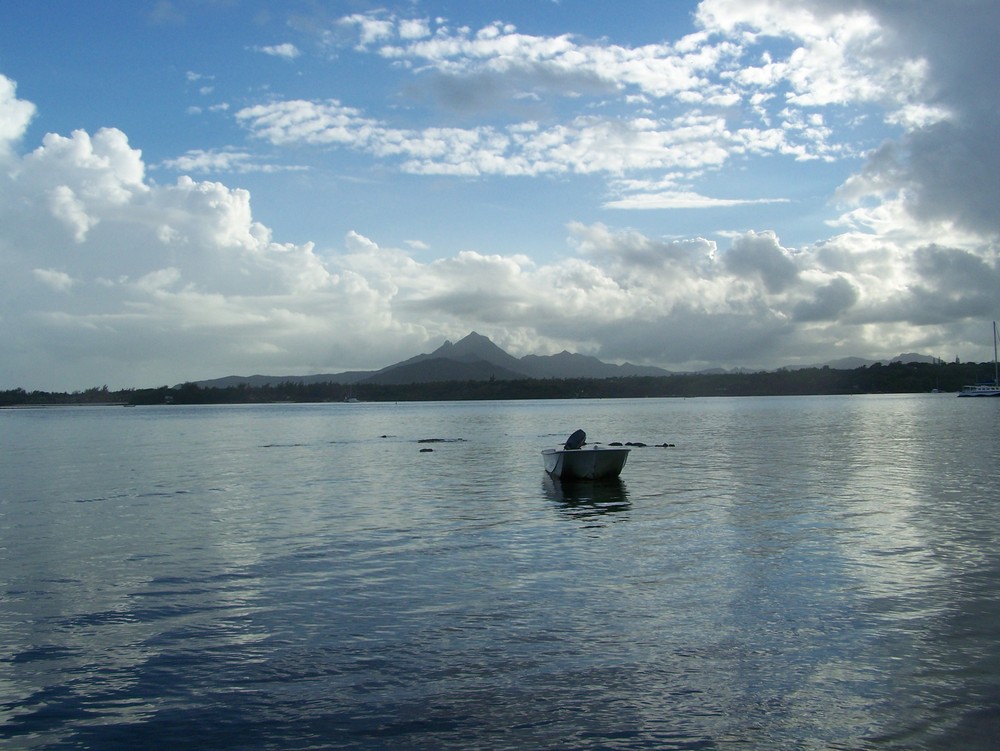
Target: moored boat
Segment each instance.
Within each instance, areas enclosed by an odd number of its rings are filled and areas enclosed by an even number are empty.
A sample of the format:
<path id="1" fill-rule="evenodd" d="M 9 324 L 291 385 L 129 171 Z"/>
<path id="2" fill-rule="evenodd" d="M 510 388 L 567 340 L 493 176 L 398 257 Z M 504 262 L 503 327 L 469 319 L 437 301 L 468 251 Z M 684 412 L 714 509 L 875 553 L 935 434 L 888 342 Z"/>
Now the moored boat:
<path id="1" fill-rule="evenodd" d="M 959 392 L 958 396 L 963 397 L 1000 397 L 1000 385 L 995 381 L 986 381 L 975 384 L 963 386 L 962 390 Z"/>
<path id="2" fill-rule="evenodd" d="M 586 447 L 586 435 L 581 429 L 573 433 L 561 449 L 544 449 L 542 453 L 545 470 L 554 477 L 563 480 L 593 480 L 615 478 L 619 476 L 627 460 L 630 449 L 625 447 L 595 445 Z"/>
<path id="3" fill-rule="evenodd" d="M 994 367 L 994 379 L 991 381 L 981 381 L 973 385 L 965 385 L 958 396 L 963 397 L 1000 397 L 1000 365 L 998 365 L 998 335 L 996 322 L 994 320 L 993 325 Z"/>

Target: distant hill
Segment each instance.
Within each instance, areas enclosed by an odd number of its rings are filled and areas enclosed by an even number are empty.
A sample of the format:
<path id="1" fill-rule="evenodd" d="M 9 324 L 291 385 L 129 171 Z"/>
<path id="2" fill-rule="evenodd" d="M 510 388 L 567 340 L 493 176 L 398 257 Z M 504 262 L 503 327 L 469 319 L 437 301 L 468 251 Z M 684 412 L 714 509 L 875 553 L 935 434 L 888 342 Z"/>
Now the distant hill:
<path id="1" fill-rule="evenodd" d="M 892 359 L 891 362 L 910 363 L 918 363 L 935 364 L 940 362 L 940 358 L 914 353 L 904 353 Z"/>
<path id="2" fill-rule="evenodd" d="M 650 366 L 639 366 L 628 363 L 619 365 L 606 363 L 594 357 L 571 353 L 565 350 L 559 354 L 548 356 L 526 355 L 519 360 L 526 372 L 537 378 L 565 378 L 569 377 L 602 378 L 630 376 L 660 376 L 669 375 L 670 371 Z"/>
<path id="3" fill-rule="evenodd" d="M 476 332 L 472 332 L 456 343 L 448 341 L 429 354 L 422 354 L 387 367 L 359 379 L 357 383 L 419 383 L 454 380 L 511 380 L 529 378 L 604 378 L 629 375 L 670 375 L 669 371 L 660 368 L 609 364 L 593 357 L 565 352 L 549 356 L 528 355 L 517 359 L 499 347 L 488 338 Z"/>
<path id="4" fill-rule="evenodd" d="M 869 367 L 875 364 L 885 364 L 897 362 L 905 364 L 910 363 L 922 363 L 933 364 L 939 362 L 938 358 L 914 353 L 904 353 L 888 360 L 874 360 L 855 357 L 847 357 L 818 364 L 799 366 L 788 366 L 784 369 L 793 370 L 811 368 L 826 368 L 841 370 L 852 370 L 862 367 Z"/>
<path id="5" fill-rule="evenodd" d="M 529 377 L 520 366 L 520 362 L 493 343 L 490 339 L 475 332 L 471 333 L 456 343 L 447 341 L 432 353 L 418 355 L 407 360 L 386 367 L 363 378 L 358 382 L 379 383 L 416 383 L 451 380 L 487 380 L 491 377 L 506 379 L 517 379 Z"/>
<path id="6" fill-rule="evenodd" d="M 336 374 L 319 374 L 307 376 L 272 376 L 264 375 L 238 376 L 234 375 L 213 379 L 198 381 L 194 383 L 203 388 L 229 388 L 241 386 L 246 386 L 255 388 L 284 383 L 293 383 L 307 385 L 321 383 L 337 383 L 348 384 L 356 382 L 359 378 L 371 375 L 369 371 L 363 372 L 347 372 Z"/>
<path id="7" fill-rule="evenodd" d="M 455 343 L 447 341 L 431 353 L 420 354 L 376 371 L 353 371 L 305 376 L 232 376 L 196 382 L 201 388 L 226 388 L 240 386 L 257 387 L 287 383 L 310 385 L 318 383 L 400 385 L 414 383 L 534 379 L 600 379 L 635 376 L 654 377 L 674 375 L 671 371 L 655 367 L 630 364 L 608 364 L 594 357 L 564 351 L 550 356 L 528 355 L 516 359 L 486 337 L 474 331 Z M 846 370 L 869 366 L 879 361 L 856 358 L 844 358 L 823 364 L 808 366 L 789 366 L 784 370 L 797 370 L 810 367 Z M 910 353 L 893 358 L 892 362 L 934 363 L 936 358 Z"/>
<path id="8" fill-rule="evenodd" d="M 432 358 L 415 362 L 393 366 L 357 382 L 385 385 L 397 385 L 451 381 L 512 380 L 519 380 L 526 377 L 523 373 L 515 372 L 486 361 L 465 362 L 446 358 Z"/>
<path id="9" fill-rule="evenodd" d="M 196 382 L 202 388 L 227 388 L 243 384 L 256 387 L 284 383 L 314 384 L 328 382 L 348 385 L 365 383 L 393 385 L 447 381 L 487 380 L 512 380 L 530 378 L 605 378 L 627 376 L 670 376 L 670 371 L 655 367 L 605 363 L 596 358 L 567 352 L 549 356 L 527 355 L 519 359 L 509 354 L 485 336 L 472 332 L 456 343 L 447 341 L 431 353 L 421 354 L 375 371 L 357 371 L 306 376 L 232 376 Z"/>

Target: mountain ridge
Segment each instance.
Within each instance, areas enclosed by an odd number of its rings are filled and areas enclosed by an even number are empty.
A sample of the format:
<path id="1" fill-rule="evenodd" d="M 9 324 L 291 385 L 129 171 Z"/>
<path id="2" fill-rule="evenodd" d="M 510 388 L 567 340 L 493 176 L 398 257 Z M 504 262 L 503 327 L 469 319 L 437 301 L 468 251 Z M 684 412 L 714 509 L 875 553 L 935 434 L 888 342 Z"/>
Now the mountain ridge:
<path id="1" fill-rule="evenodd" d="M 634 376 L 657 377 L 675 375 L 673 371 L 651 366 L 605 363 L 596 357 L 563 351 L 554 355 L 526 355 L 519 358 L 509 354 L 487 337 L 473 331 L 456 342 L 446 341 L 432 352 L 420 354 L 374 371 L 349 371 L 302 376 L 234 375 L 194 382 L 201 388 L 224 388 L 242 385 L 256 387 L 286 383 L 314 384 L 319 383 L 402 385 L 400 384 L 451 381 L 592 378 L 597 379 Z M 805 366 L 786 366 L 788 370 L 821 367 L 845 369 L 867 366 L 887 360 L 864 360 L 860 358 L 843 358 L 825 364 Z M 932 362 L 936 359 L 911 353 L 901 355 L 887 362 Z M 716 369 L 708 372 L 726 372 Z"/>

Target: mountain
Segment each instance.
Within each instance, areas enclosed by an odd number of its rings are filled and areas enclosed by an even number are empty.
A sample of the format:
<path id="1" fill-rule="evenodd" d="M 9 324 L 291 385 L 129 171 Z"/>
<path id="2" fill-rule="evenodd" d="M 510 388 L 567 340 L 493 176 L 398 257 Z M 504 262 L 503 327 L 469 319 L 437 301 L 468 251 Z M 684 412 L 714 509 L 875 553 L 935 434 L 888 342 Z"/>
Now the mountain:
<path id="1" fill-rule="evenodd" d="M 274 376 L 264 375 L 238 376 L 234 375 L 212 379 L 198 381 L 194 384 L 202 388 L 218 388 L 222 389 L 242 386 L 246 386 L 255 388 L 284 383 L 295 383 L 307 385 L 321 383 L 336 383 L 349 384 L 371 375 L 371 371 L 357 371 L 335 374 L 319 374 L 307 376 Z"/>
<path id="2" fill-rule="evenodd" d="M 421 354 L 382 369 L 361 380 L 383 383 L 388 382 L 383 377 L 391 372 L 400 370 L 423 374 L 426 378 L 435 368 L 426 363 L 437 362 L 436 367 L 443 371 L 454 370 L 450 363 L 459 363 L 467 365 L 483 363 L 497 366 L 514 374 L 519 378 L 529 377 L 522 369 L 518 360 L 494 344 L 490 339 L 473 331 L 457 343 L 447 341 L 429 354 Z M 464 378 L 434 378 L 431 380 L 469 380 Z M 421 369 L 413 369 L 417 364 L 425 364 Z M 417 381 L 407 382 L 422 382 L 424 378 Z"/>
<path id="3" fill-rule="evenodd" d="M 605 363 L 594 357 L 571 353 L 565 350 L 558 354 L 549 356 L 527 355 L 519 359 L 524 371 L 537 378 L 603 378 L 633 376 L 661 376 L 670 375 L 670 371 L 650 366 L 637 366 L 630 363 L 619 365 Z"/>
<path id="4" fill-rule="evenodd" d="M 389 367 L 357 382 L 386 385 L 401 385 L 415 383 L 458 381 L 511 380 L 520 380 L 526 377 L 523 373 L 512 371 L 483 360 L 465 362 L 444 358 L 433 358 Z"/>
<path id="5" fill-rule="evenodd" d="M 863 367 L 869 367 L 876 364 L 901 363 L 925 363 L 932 364 L 938 362 L 938 358 L 914 353 L 904 353 L 890 359 L 874 360 L 855 357 L 846 357 L 818 364 L 799 366 L 788 366 L 782 369 L 789 370 L 795 370 L 811 368 L 827 368 L 839 370 L 852 370 Z"/>
<path id="6" fill-rule="evenodd" d="M 418 355 L 375 371 L 352 371 L 335 374 L 319 374 L 307 376 L 233 376 L 196 382 L 202 388 L 224 388 L 244 385 L 256 387 L 289 382 L 302 384 L 337 383 L 346 385 L 366 383 L 399 385 L 410 383 L 481 380 L 511 380 L 531 378 L 567 379 L 576 378 L 600 379 L 636 376 L 667 377 L 671 372 L 657 367 L 606 363 L 594 357 L 564 351 L 550 356 L 528 355 L 516 359 L 486 337 L 474 331 L 457 342 L 447 341 L 432 352 Z M 864 360 L 857 358 L 843 358 L 825 364 L 810 366 L 791 366 L 785 369 L 794 370 L 804 367 L 828 367 L 832 369 L 852 369 L 869 366 L 880 361 Z M 892 362 L 935 362 L 935 358 L 909 353 L 893 358 Z"/>
<path id="7" fill-rule="evenodd" d="M 405 383 L 453 380 L 474 380 L 494 378 L 501 380 L 531 378 L 606 378 L 639 375 L 670 375 L 669 371 L 653 367 L 636 366 L 628 363 L 621 365 L 607 364 L 594 357 L 564 352 L 549 356 L 527 355 L 521 358 L 515 358 L 492 342 L 489 338 L 475 332 L 471 333 L 454 344 L 448 341 L 430 354 L 421 355 L 383 369 L 362 381 L 374 383 Z"/>
<path id="8" fill-rule="evenodd" d="M 868 367 L 880 361 L 866 359 L 855 357 L 844 357 L 817 365 L 807 367 L 819 367 L 817 368 L 827 367 L 831 369 L 844 370 L 851 370 L 862 367 Z"/>
<path id="9" fill-rule="evenodd" d="M 497 379 L 502 380 L 533 378 L 605 378 L 631 376 L 666 376 L 671 372 L 658 368 L 627 363 L 620 365 L 605 363 L 594 357 L 565 352 L 550 356 L 528 355 L 516 359 L 486 337 L 474 331 L 457 342 L 447 341 L 432 352 L 418 355 L 375 371 L 353 371 L 334 374 L 321 374 L 306 376 L 232 376 L 196 382 L 201 388 L 222 388 L 235 387 L 243 384 L 256 387 L 287 382 L 308 384 L 329 382 L 347 385 L 364 383 L 393 384 Z"/>
<path id="10" fill-rule="evenodd" d="M 910 363 L 919 363 L 934 364 L 939 362 L 941 358 L 913 353 L 904 353 L 892 359 L 891 362 Z"/>

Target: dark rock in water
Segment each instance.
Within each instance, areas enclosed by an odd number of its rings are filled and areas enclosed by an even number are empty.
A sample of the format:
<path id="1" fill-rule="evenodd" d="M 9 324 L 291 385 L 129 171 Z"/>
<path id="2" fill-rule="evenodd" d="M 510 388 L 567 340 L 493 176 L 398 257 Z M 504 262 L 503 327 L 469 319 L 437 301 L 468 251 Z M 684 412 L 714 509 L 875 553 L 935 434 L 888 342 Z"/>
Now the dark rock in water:
<path id="1" fill-rule="evenodd" d="M 420 448 L 420 453 L 426 453 L 433 452 L 434 450 L 430 448 L 422 448 L 421 450 Z"/>
<path id="2" fill-rule="evenodd" d="M 615 441 L 608 444 L 610 446 L 617 446 L 619 447 L 623 445 L 620 441 Z"/>
<path id="3" fill-rule="evenodd" d="M 646 447 L 647 444 L 640 442 L 628 442 L 624 445 L 630 446 L 637 447 Z"/>

